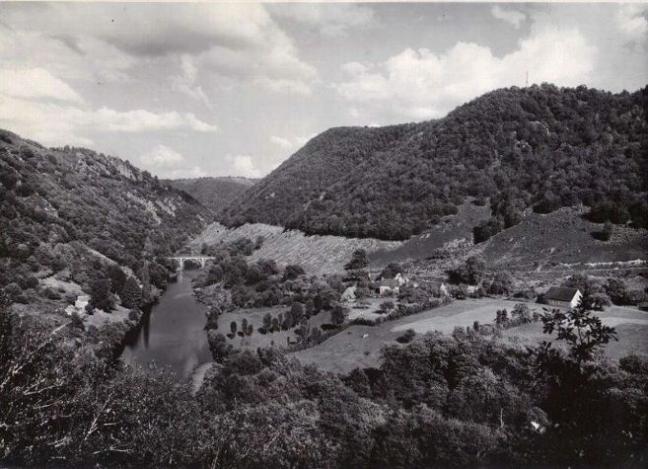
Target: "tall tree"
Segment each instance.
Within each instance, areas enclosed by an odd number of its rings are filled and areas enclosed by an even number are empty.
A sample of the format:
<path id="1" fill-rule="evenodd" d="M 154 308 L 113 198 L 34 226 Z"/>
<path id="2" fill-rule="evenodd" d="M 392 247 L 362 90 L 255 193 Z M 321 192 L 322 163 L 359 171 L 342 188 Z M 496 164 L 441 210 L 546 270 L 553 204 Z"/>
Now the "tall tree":
<path id="1" fill-rule="evenodd" d="M 597 351 L 612 340 L 617 340 L 616 331 L 613 327 L 603 325 L 600 318 L 592 314 L 593 300 L 588 291 L 585 291 L 579 303 L 576 307 L 565 312 L 559 309 L 555 309 L 541 317 L 543 324 L 543 332 L 547 334 L 556 334 L 556 339 L 565 341 L 569 347 L 569 353 L 579 366 L 585 362 L 591 361 Z M 542 345 L 547 349 L 552 345 L 546 342 Z"/>
<path id="2" fill-rule="evenodd" d="M 122 305 L 128 308 L 136 308 L 140 306 L 142 299 L 142 291 L 135 277 L 131 276 L 126 280 L 120 296 L 122 301 Z"/>

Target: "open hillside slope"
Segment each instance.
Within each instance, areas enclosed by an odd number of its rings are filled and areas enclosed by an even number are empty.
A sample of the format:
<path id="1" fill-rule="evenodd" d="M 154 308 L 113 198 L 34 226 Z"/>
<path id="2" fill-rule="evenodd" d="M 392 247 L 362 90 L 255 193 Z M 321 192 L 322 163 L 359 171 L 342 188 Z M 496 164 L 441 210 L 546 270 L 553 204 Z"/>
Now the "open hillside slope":
<path id="1" fill-rule="evenodd" d="M 582 213 L 572 208 L 562 208 L 549 214 L 530 214 L 518 224 L 499 233 L 477 247 L 489 265 L 501 268 L 533 271 L 608 270 L 616 268 L 645 268 L 648 260 L 648 229 L 632 229 L 622 226 L 615 226 L 609 240 L 605 241 L 596 239 L 592 234 L 602 230 L 603 225 L 590 222 L 582 217 Z"/>
<path id="2" fill-rule="evenodd" d="M 230 229 L 218 223 L 212 223 L 201 234 L 192 241 L 191 246 L 197 251 L 204 245 L 211 246 L 230 243 L 242 237 L 254 240 L 258 237 L 263 237 L 263 242 L 260 249 L 254 251 L 250 258 L 254 261 L 261 259 L 272 259 L 283 265 L 292 264 L 297 264 L 303 267 L 309 275 L 319 275 L 343 272 L 345 264 L 349 261 L 355 249 L 364 249 L 370 253 L 377 251 L 389 252 L 402 244 L 396 241 L 383 241 L 369 238 L 355 239 L 336 236 L 307 236 L 297 230 L 285 230 L 281 227 L 264 224 L 246 224 L 239 227 Z"/>
<path id="3" fill-rule="evenodd" d="M 386 239 L 405 239 L 435 225 L 443 216 L 454 213 L 467 197 L 490 200 L 497 231 L 517 223 L 522 212 L 529 207 L 542 214 L 581 203 L 595 209 L 596 217 L 622 224 L 630 220 L 639 226 L 648 226 L 648 174 L 648 133 L 647 116 L 648 88 L 632 93 L 613 94 L 584 87 L 573 89 L 544 85 L 496 90 L 461 106 L 442 119 L 423 123 L 379 128 L 340 128 L 327 131 L 316 137 L 226 210 L 222 218 L 226 225 L 238 225 L 248 222 L 262 222 L 300 229 L 309 234 L 329 234 Z"/>
<path id="4" fill-rule="evenodd" d="M 161 183 L 154 177 L 119 159 L 79 148 L 50 149 L 6 131 L 0 131 L 0 288 L 4 288 L 14 302 L 28 304 L 44 300 L 61 300 L 66 293 L 89 292 L 94 279 L 113 277 L 112 289 L 118 294 L 124 278 L 109 269 L 118 265 L 128 276 L 135 272 L 139 277 L 145 248 L 152 262 L 147 275 L 153 284 L 159 286 L 166 281 L 162 266 L 153 261 L 154 257 L 169 255 L 182 246 L 190 236 L 198 233 L 209 220 L 209 212 L 189 195 Z"/>
<path id="5" fill-rule="evenodd" d="M 189 194 L 214 213 L 218 213 L 226 207 L 234 200 L 255 184 L 258 180 L 240 177 L 202 177 L 202 178 L 167 180 L 163 181 L 170 185 Z"/>

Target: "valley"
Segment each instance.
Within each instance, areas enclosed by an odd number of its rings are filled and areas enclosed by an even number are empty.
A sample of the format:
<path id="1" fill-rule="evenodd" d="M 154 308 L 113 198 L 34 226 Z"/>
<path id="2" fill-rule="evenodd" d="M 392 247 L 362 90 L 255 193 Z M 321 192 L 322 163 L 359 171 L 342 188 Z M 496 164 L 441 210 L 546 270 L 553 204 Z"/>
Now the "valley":
<path id="1" fill-rule="evenodd" d="M 563 90 L 559 101 L 573 95 L 614 102 L 625 113 L 629 128 L 612 132 L 630 156 L 618 167 L 619 195 L 598 186 L 591 194 L 578 184 L 579 172 L 562 174 L 566 160 L 555 153 L 542 171 L 532 166 L 548 156 L 541 142 L 520 130 L 504 157 L 480 159 L 466 153 L 459 168 L 453 148 L 466 149 L 447 133 L 457 118 L 489 104 L 496 96 L 524 103 L 552 90 L 506 90 L 468 104 L 444 121 L 379 128 L 333 129 L 311 140 L 265 179 L 254 181 L 228 178 L 164 181 L 121 160 L 78 147 L 48 148 L 7 131 L 0 132 L 0 282 L 4 327 L 1 346 L 20 379 L 52 398 L 100 421 L 108 402 L 117 402 L 121 413 L 149 420 L 158 400 L 165 401 L 164 420 L 181 426 L 197 420 L 227 432 L 256 412 L 267 412 L 271 422 L 294 410 L 299 425 L 310 422 L 329 439 L 335 438 L 339 407 L 348 403 L 375 433 L 392 427 L 390 413 L 395 409 L 413 418 L 430 411 L 445 425 L 460 425 L 460 429 L 525 444 L 499 432 L 504 424 L 521 432 L 532 422 L 563 418 L 535 388 L 540 381 L 550 390 L 555 377 L 578 376 L 593 386 L 590 371 L 616 373 L 611 379 L 629 396 L 648 358 L 648 235 L 640 199 L 646 193 L 635 171 L 647 141 L 633 138 L 628 129 L 643 128 L 629 102 L 638 98 L 601 96 L 597 91 Z M 418 185 L 443 181 L 433 164 L 421 169 L 410 147 L 427 148 L 440 169 L 464 173 L 468 185 L 489 190 L 469 190 L 448 179 L 441 193 Z M 566 189 L 559 203 L 536 181 L 529 180 L 531 196 L 514 184 L 514 178 L 532 178 L 536 169 L 552 179 L 558 171 Z M 584 168 L 609 167 L 598 160 L 601 148 L 589 146 L 581 157 Z M 9 393 L 30 412 L 29 396 L 18 383 Z M 383 171 L 399 182 L 388 197 L 383 191 Z M 403 160 L 432 178 L 422 183 Z M 73 405 L 64 400 L 52 380 L 73 396 Z M 483 420 L 473 422 L 464 409 L 483 412 Z M 35 372 L 20 363 L 39 356 Z M 108 419 L 102 432 L 118 441 Z M 461 131 L 481 136 L 481 131 L 466 124 Z M 198 440 L 206 437 L 186 428 L 182 433 Z M 546 445 L 554 444 L 533 433 L 529 438 Z M 98 402 L 83 397 L 99 389 Z M 601 194 L 616 201 L 592 202 Z M 526 171 L 514 158 L 528 158 Z M 353 458 L 342 448 L 335 458 Z M 480 166 L 492 181 L 477 175 Z M 65 457 L 77 461 L 66 445 Z M 476 410 L 477 397 L 488 401 Z M 346 432 L 356 423 L 344 422 Z"/>
<path id="2" fill-rule="evenodd" d="M 648 467 L 648 2 L 439 2 L 123 1 L 34 2 L 0 1 L 0 469 L 644 469 Z"/>

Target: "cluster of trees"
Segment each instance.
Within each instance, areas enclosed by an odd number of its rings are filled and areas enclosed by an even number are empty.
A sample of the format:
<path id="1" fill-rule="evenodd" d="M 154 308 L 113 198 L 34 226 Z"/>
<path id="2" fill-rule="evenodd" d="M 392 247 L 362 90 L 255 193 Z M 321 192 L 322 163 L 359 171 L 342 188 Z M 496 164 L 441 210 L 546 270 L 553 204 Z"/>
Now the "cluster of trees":
<path id="1" fill-rule="evenodd" d="M 483 279 L 486 273 L 486 264 L 482 258 L 475 256 L 470 256 L 464 263 L 448 271 L 448 279 L 451 283 L 458 284 L 464 283 L 471 285 L 478 285 Z"/>
<path id="2" fill-rule="evenodd" d="M 510 314 L 506 309 L 496 310 L 495 325 L 500 328 L 509 328 L 540 320 L 538 313 L 532 313 L 527 305 L 523 303 L 520 303 L 515 305 Z"/>
<path id="3" fill-rule="evenodd" d="M 64 340 L 75 331 L 32 329 L 2 308 L 0 316 L 0 462 L 28 466 L 57 460 L 60 464 L 116 466 L 135 465 L 247 468 L 256 467 L 371 467 L 375 468 L 495 466 L 499 467 L 544 466 L 578 466 L 643 467 L 647 464 L 648 361 L 635 355 L 622 358 L 618 365 L 596 360 L 596 352 L 615 332 L 598 328 L 595 318 L 583 311 L 578 318 L 547 316 L 544 327 L 556 332 L 567 347 L 558 349 L 549 344 L 528 351 L 475 337 L 455 338 L 428 334 L 402 346 L 387 346 L 380 368 L 357 369 L 342 377 L 303 366 L 272 349 L 229 354 L 207 378 L 195 398 L 189 386 L 176 383 L 163 373 L 108 366 L 86 351 L 82 337 L 77 341 Z M 580 337 L 596 337 L 589 345 Z"/>
<path id="4" fill-rule="evenodd" d="M 592 300 L 592 307 L 595 309 L 600 309 L 613 303 L 617 305 L 637 305 L 648 298 L 648 289 L 641 290 L 635 289 L 629 289 L 624 281 L 620 278 L 609 278 L 604 281 L 592 278 L 584 274 L 574 274 L 567 279 L 562 285 L 566 287 L 576 288 L 584 293 L 586 292 Z"/>
<path id="5" fill-rule="evenodd" d="M 522 89 L 516 87 L 494 91 L 461 106 L 438 121 L 376 129 L 356 128 L 333 129 L 318 136 L 230 207 L 222 219 L 230 226 L 251 221 L 279 224 L 314 234 L 330 234 L 388 239 L 404 239 L 438 222 L 441 216 L 457 213 L 457 206 L 470 197 L 482 202 L 490 198 L 493 218 L 475 230 L 475 240 L 479 242 L 508 226 L 516 225 L 526 208 L 545 214 L 561 207 L 582 204 L 591 207 L 590 218 L 600 222 L 624 223 L 631 221 L 635 226 L 648 227 L 648 170 L 645 162 L 648 149 L 648 88 L 632 93 L 613 94 L 584 87 L 564 88 L 545 84 Z"/>
<path id="6" fill-rule="evenodd" d="M 219 306 L 210 308 L 207 325 L 210 347 L 215 360 L 221 360 L 234 350 L 224 339 L 254 334 L 254 327 L 244 318 L 239 328 L 239 322 L 231 321 L 230 332 L 226 334 L 215 332 L 218 328 L 218 318 L 224 308 L 241 308 L 286 305 L 289 309 L 276 314 L 266 313 L 257 332 L 267 334 L 294 329 L 298 346 L 320 343 L 324 336 L 319 326 L 311 327 L 308 321 L 311 317 L 323 311 L 330 311 L 332 324 L 324 324 L 331 329 L 336 329 L 346 321 L 348 310 L 339 303 L 340 295 L 347 286 L 340 275 L 331 275 L 323 278 L 307 277 L 303 268 L 295 264 L 288 264 L 281 270 L 274 260 L 262 259 L 252 262 L 247 258 L 263 240 L 258 240 L 254 243 L 244 237 L 231 243 L 204 248 L 203 252 L 214 257 L 207 271 L 195 281 L 203 287 L 217 284 L 230 293 L 231 304 L 227 304 L 227 295 L 218 294 Z M 367 264 L 366 252 L 358 249 L 353 255 L 348 265 L 351 270 L 364 268 Z M 211 294 L 217 294 L 218 289 Z"/>

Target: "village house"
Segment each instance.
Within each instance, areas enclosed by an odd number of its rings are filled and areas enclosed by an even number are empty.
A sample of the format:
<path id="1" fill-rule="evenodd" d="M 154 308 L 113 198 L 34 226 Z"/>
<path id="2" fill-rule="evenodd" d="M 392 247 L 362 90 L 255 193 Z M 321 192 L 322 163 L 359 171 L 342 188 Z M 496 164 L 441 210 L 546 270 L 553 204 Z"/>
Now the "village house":
<path id="1" fill-rule="evenodd" d="M 375 292 L 380 296 L 398 295 L 401 287 L 410 283 L 409 279 L 405 276 L 400 273 L 398 273 L 394 278 L 390 279 L 381 279 L 376 283 L 374 285 Z M 418 284 L 413 284 L 414 287 L 418 286 Z"/>
<path id="2" fill-rule="evenodd" d="M 375 292 L 380 296 L 398 295 L 400 286 L 397 280 L 393 279 L 385 279 L 378 282 L 375 286 Z"/>
<path id="3" fill-rule="evenodd" d="M 582 293 L 577 288 L 561 287 L 552 287 L 546 292 L 544 296 L 546 304 L 559 307 L 570 308 L 575 308 L 579 303 L 582 297 Z"/>

